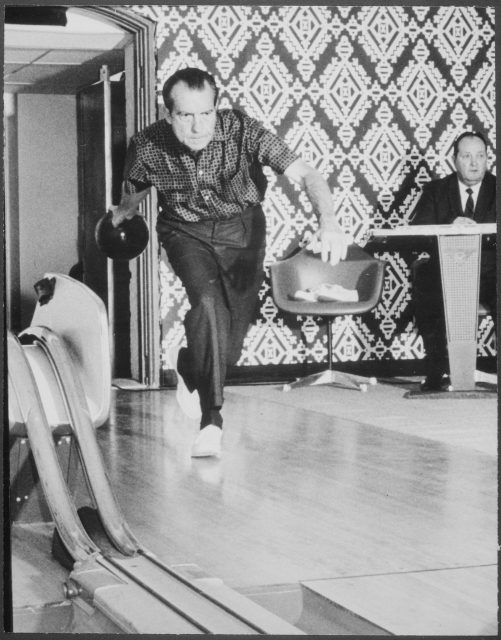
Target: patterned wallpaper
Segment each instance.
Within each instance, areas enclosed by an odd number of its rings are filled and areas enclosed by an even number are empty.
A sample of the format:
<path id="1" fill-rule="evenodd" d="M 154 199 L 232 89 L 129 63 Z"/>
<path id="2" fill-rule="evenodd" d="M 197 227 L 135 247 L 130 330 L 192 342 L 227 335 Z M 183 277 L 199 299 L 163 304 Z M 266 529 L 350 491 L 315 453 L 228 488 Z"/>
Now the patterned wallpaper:
<path id="1" fill-rule="evenodd" d="M 325 176 L 332 190 L 338 222 L 363 246 L 372 227 L 394 227 L 406 222 L 417 201 L 422 183 L 452 171 L 451 146 L 455 136 L 465 128 L 481 129 L 491 142 L 495 143 L 495 16 L 493 7 L 303 6 L 256 6 L 206 5 L 186 6 L 146 5 L 131 8 L 156 22 L 158 105 L 162 116 L 161 88 L 166 78 L 180 67 L 199 66 L 214 74 L 221 88 L 221 107 L 236 106 L 264 123 Z M 333 357 L 337 362 L 415 360 L 423 357 L 422 343 L 415 330 L 409 304 L 409 256 L 392 250 L 375 254 L 389 262 L 382 299 L 376 308 L 365 317 L 339 317 L 333 326 Z M 310 317 L 291 318 L 279 312 L 273 303 L 268 276 L 260 292 L 260 314 L 248 332 L 239 366 L 325 362 L 327 355 L 325 325 Z M 294 242 L 312 233 L 317 225 L 307 197 L 284 178 L 269 172 L 269 187 L 264 205 L 268 226 L 267 265 L 285 255 Z M 184 341 L 182 321 L 189 305 L 182 286 L 163 257 L 160 265 L 161 283 L 162 354 L 173 343 Z M 479 355 L 495 354 L 492 320 L 488 317 L 479 324 Z M 495 173 L 495 148 L 489 149 L 490 166 Z"/>

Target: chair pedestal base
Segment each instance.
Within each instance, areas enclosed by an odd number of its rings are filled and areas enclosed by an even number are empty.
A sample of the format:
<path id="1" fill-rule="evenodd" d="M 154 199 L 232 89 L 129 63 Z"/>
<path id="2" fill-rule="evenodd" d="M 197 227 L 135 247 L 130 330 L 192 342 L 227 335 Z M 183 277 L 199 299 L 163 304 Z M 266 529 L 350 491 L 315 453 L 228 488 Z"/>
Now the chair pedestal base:
<path id="1" fill-rule="evenodd" d="M 375 385 L 378 381 L 373 377 L 365 377 L 336 371 L 327 369 L 325 371 L 304 377 L 283 386 L 283 391 L 289 391 L 294 388 L 318 385 L 329 385 L 349 389 L 356 389 L 364 392 L 367 391 L 369 385 Z"/>

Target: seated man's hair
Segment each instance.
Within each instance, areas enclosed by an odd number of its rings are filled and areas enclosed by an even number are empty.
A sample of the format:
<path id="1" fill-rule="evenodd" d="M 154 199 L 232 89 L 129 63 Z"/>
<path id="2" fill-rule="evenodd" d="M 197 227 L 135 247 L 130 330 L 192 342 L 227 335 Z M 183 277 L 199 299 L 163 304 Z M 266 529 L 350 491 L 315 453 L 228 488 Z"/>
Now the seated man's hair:
<path id="1" fill-rule="evenodd" d="M 206 83 L 214 90 L 214 105 L 216 105 L 219 91 L 213 76 L 205 71 L 197 68 L 187 67 L 179 70 L 169 77 L 163 85 L 162 93 L 165 106 L 170 113 L 173 105 L 173 101 L 171 97 L 171 93 L 174 86 L 179 82 L 183 82 L 191 89 L 202 90 Z"/>
<path id="2" fill-rule="evenodd" d="M 481 140 L 487 148 L 487 143 L 485 138 L 480 132 L 470 131 L 466 131 L 459 135 L 455 141 L 453 147 L 453 156 L 456 157 L 458 153 L 458 147 L 460 142 L 463 138 L 470 137 L 475 137 Z"/>

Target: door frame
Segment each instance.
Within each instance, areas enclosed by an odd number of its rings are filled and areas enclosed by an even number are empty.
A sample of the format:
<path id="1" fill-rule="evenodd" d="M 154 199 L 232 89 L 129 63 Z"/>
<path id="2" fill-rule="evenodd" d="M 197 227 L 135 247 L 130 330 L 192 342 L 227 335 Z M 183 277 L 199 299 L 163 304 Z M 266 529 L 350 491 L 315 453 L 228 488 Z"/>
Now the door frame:
<path id="1" fill-rule="evenodd" d="M 132 377 L 148 387 L 158 387 L 160 383 L 160 354 L 159 263 L 159 247 L 156 233 L 154 233 L 157 207 L 156 194 L 152 193 L 143 202 L 141 206 L 150 230 L 150 241 L 146 249 L 138 259 L 130 263 L 131 274 L 130 295 L 131 321 L 131 363 Z M 156 77 L 155 44 L 155 23 L 142 16 L 124 8 L 116 6 L 98 6 L 80 5 L 78 9 L 106 19 L 133 35 L 133 45 L 125 48 L 125 72 L 127 115 L 127 138 L 157 120 L 157 111 L 155 85 Z"/>

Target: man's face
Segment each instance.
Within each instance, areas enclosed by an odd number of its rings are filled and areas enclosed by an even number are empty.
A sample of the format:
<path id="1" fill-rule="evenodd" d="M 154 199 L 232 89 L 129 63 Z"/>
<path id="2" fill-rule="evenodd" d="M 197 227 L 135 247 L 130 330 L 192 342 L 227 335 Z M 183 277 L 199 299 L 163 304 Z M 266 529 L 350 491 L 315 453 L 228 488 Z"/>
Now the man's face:
<path id="1" fill-rule="evenodd" d="M 187 84 L 181 81 L 174 86 L 171 93 L 173 103 L 171 111 L 166 113 L 166 119 L 171 125 L 178 140 L 194 151 L 199 151 L 206 147 L 213 138 L 216 122 L 216 110 L 214 102 L 214 91 L 206 82 L 201 90 L 189 88 Z"/>
<path id="2" fill-rule="evenodd" d="M 466 185 L 471 186 L 481 182 L 485 174 L 487 167 L 487 156 L 485 144 L 479 138 L 475 137 L 467 136 L 460 141 L 458 147 L 458 153 L 455 159 L 455 166 L 460 180 Z"/>

